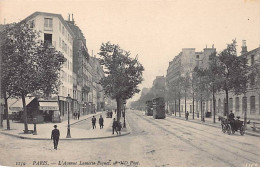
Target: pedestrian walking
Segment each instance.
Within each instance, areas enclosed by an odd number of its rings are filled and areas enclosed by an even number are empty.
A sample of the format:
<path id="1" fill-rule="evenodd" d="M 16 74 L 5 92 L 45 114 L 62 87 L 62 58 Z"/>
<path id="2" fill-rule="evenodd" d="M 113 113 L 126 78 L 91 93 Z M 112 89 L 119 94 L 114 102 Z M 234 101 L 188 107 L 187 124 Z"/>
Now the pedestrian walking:
<path id="1" fill-rule="evenodd" d="M 122 126 L 120 121 L 118 121 L 117 124 L 117 130 L 120 135 L 121 133 Z"/>
<path id="2" fill-rule="evenodd" d="M 79 121 L 80 116 L 80 112 L 77 113 L 78 119 Z"/>
<path id="3" fill-rule="evenodd" d="M 113 119 L 112 130 L 113 131 L 112 133 L 113 135 L 115 130 L 118 135 L 117 126 L 117 122 L 115 118 Z"/>
<path id="4" fill-rule="evenodd" d="M 104 124 L 104 120 L 101 114 L 99 120 L 100 129 L 103 128 Z"/>
<path id="5" fill-rule="evenodd" d="M 186 120 L 188 120 L 189 112 L 187 111 L 185 115 Z"/>
<path id="6" fill-rule="evenodd" d="M 54 145 L 54 149 L 58 150 L 57 149 L 59 140 L 60 134 L 59 130 L 57 129 L 57 125 L 54 125 L 54 129 L 52 131 L 51 136 L 51 140 L 53 140 Z"/>
<path id="7" fill-rule="evenodd" d="M 96 119 L 94 115 L 92 118 L 92 123 L 93 129 L 96 128 Z"/>

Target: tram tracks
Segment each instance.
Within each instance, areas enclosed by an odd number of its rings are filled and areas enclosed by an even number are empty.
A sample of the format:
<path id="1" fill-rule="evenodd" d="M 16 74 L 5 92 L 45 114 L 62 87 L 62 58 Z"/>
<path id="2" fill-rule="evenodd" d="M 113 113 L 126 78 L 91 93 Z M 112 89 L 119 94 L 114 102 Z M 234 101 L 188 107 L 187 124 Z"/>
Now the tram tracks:
<path id="1" fill-rule="evenodd" d="M 196 133 L 197 134 L 213 140 L 213 141 L 224 142 L 226 141 L 220 140 L 218 139 L 220 138 L 214 138 L 204 134 L 206 133 L 208 134 L 213 134 L 208 132 L 208 131 L 203 130 L 193 127 L 186 125 L 188 126 L 184 126 L 180 124 L 176 124 L 176 122 L 174 122 L 168 119 L 166 119 L 164 120 L 175 124 L 173 125 L 180 128 L 188 128 L 192 130 L 192 133 Z M 233 145 L 231 145 L 229 146 L 235 149 L 238 149 L 242 151 L 246 152 L 258 157 L 259 159 L 260 155 L 260 154 L 256 154 L 258 153 L 251 152 L 247 150 L 242 149 L 241 147 L 237 147 Z M 235 143 L 241 144 L 235 140 L 233 141 L 232 142 L 232 143 L 237 142 Z M 206 132 L 203 134 L 204 133 L 199 133 L 199 131 L 204 132 Z M 217 135 L 215 136 L 222 137 L 224 136 Z M 229 140 L 231 139 L 229 138 L 225 138 Z M 181 130 L 181 131 L 185 133 L 185 132 Z"/>
<path id="2" fill-rule="evenodd" d="M 169 127 L 167 128 L 163 127 L 163 125 L 159 124 L 153 120 L 137 114 L 134 115 L 138 115 L 136 116 L 141 117 L 148 122 L 152 124 L 169 133 L 170 134 L 174 135 L 175 137 L 183 141 L 197 149 L 206 153 L 218 159 L 219 160 L 224 162 L 230 166 L 237 166 L 227 161 L 221 157 L 216 155 L 217 154 L 209 153 L 208 151 L 201 147 L 196 145 L 189 140 L 190 139 L 185 139 L 185 138 L 167 129 L 171 128 L 170 129 L 172 130 L 174 128 Z M 233 151 L 228 150 L 228 152 L 245 160 L 248 162 L 256 163 L 257 162 L 258 164 L 258 160 L 254 161 L 245 157 L 241 155 L 236 152 L 231 152 Z M 218 145 L 214 145 L 214 147 L 216 147 L 224 151 L 227 151 L 227 148 L 222 147 Z M 206 140 L 202 141 L 206 143 L 210 146 L 213 144 Z M 179 131 L 183 133 L 187 133 L 187 131 L 182 130 L 178 129 Z M 200 140 L 202 139 L 194 136 L 192 136 L 196 139 Z M 181 128 L 184 128 L 182 127 L 178 126 Z M 245 150 L 242 151 L 246 152 Z M 213 141 L 215 140 L 214 138 Z M 247 153 L 249 153 L 248 151 Z"/>

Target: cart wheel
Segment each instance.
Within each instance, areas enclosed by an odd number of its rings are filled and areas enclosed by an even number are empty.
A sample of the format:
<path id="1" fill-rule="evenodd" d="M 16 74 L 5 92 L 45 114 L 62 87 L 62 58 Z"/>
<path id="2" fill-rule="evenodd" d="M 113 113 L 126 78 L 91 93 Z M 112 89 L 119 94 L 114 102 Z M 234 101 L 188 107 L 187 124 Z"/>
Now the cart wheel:
<path id="1" fill-rule="evenodd" d="M 231 126 L 230 125 L 226 125 L 227 133 L 229 136 L 231 133 Z"/>
<path id="2" fill-rule="evenodd" d="M 245 128 L 243 124 L 240 129 L 240 134 L 243 136 L 245 133 Z"/>
<path id="3" fill-rule="evenodd" d="M 222 132 L 225 133 L 226 133 L 226 126 L 222 124 Z"/>

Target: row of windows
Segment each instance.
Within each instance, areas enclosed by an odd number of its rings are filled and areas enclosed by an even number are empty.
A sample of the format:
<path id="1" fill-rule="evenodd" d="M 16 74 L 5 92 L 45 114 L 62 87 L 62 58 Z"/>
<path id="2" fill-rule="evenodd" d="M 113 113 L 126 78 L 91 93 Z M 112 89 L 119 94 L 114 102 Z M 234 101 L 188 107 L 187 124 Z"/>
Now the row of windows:
<path id="1" fill-rule="evenodd" d="M 73 52 L 72 54 L 72 49 L 70 49 L 68 45 L 67 46 L 67 42 L 66 44 L 64 40 L 61 40 L 60 36 L 59 38 L 59 47 L 62 48 L 62 49 L 65 53 L 69 55 L 70 58 L 72 58 Z"/>
<path id="2" fill-rule="evenodd" d="M 72 71 L 73 69 L 73 67 L 72 62 L 68 61 L 65 61 L 63 66 L 69 70 Z"/>
<path id="3" fill-rule="evenodd" d="M 238 112 L 242 111 L 243 112 L 250 111 L 250 114 L 255 114 L 257 113 L 256 106 L 256 101 L 255 96 L 250 96 L 249 99 L 246 97 L 244 97 L 241 99 L 238 97 L 235 98 L 235 105 L 233 105 L 233 98 L 230 98 L 229 101 L 229 110 L 234 110 L 232 111 Z M 222 112 L 222 108 L 224 112 L 225 108 L 224 103 L 226 103 L 226 102 L 225 98 L 223 102 L 221 102 L 221 99 L 219 99 L 218 102 L 217 112 L 219 113 Z M 260 110 L 260 96 L 259 94 L 259 100 L 258 107 Z M 242 101 L 242 106 L 241 106 L 240 102 L 241 103 Z M 248 106 L 248 101 L 249 103 L 249 109 Z"/>
<path id="4" fill-rule="evenodd" d="M 63 71 L 61 71 L 61 78 L 64 82 L 73 83 L 73 77 L 65 72 Z"/>
<path id="5" fill-rule="evenodd" d="M 69 33 L 61 23 L 60 21 L 59 24 L 59 32 L 63 33 L 61 34 L 64 35 L 66 39 L 67 39 L 70 44 L 72 44 L 72 40 L 73 42 L 72 38 Z"/>

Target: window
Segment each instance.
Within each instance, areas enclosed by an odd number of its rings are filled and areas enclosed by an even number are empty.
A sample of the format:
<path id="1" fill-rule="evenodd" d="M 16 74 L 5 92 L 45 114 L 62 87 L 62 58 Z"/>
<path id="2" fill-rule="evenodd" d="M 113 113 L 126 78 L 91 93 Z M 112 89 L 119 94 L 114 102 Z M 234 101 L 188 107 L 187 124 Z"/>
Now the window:
<path id="1" fill-rule="evenodd" d="M 199 59 L 199 55 L 196 55 L 196 58 Z"/>
<path id="2" fill-rule="evenodd" d="M 59 46 L 61 49 L 61 38 L 59 36 Z"/>
<path id="3" fill-rule="evenodd" d="M 62 33 L 64 36 L 64 26 L 62 26 Z"/>
<path id="4" fill-rule="evenodd" d="M 33 20 L 29 21 L 29 26 L 30 28 L 34 28 L 35 26 L 35 22 L 36 21 Z"/>
<path id="5" fill-rule="evenodd" d="M 229 110 L 232 111 L 233 111 L 233 98 L 230 98 L 229 101 Z"/>
<path id="6" fill-rule="evenodd" d="M 254 55 L 251 55 L 251 65 L 254 65 L 255 62 Z"/>
<path id="7" fill-rule="evenodd" d="M 64 49 L 65 44 L 63 40 L 62 41 L 62 47 L 63 51 Z"/>
<path id="8" fill-rule="evenodd" d="M 247 97 L 243 97 L 242 102 L 242 112 L 245 112 L 247 109 Z"/>
<path id="9" fill-rule="evenodd" d="M 254 114 L 255 112 L 255 96 L 251 96 L 250 99 L 250 114 Z"/>
<path id="10" fill-rule="evenodd" d="M 235 100 L 235 111 L 238 112 L 239 112 L 239 97 L 236 97 Z"/>
<path id="11" fill-rule="evenodd" d="M 48 34 L 44 33 L 44 43 L 49 44 L 47 45 L 52 45 L 52 34 Z"/>
<path id="12" fill-rule="evenodd" d="M 47 28 L 48 28 L 52 29 L 53 25 L 53 19 L 51 18 L 44 18 L 44 27 Z"/>
<path id="13" fill-rule="evenodd" d="M 59 32 L 61 32 L 61 23 L 59 21 Z"/>

